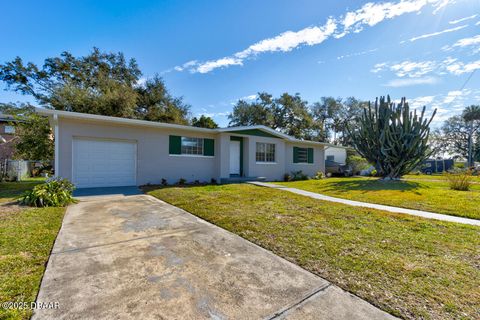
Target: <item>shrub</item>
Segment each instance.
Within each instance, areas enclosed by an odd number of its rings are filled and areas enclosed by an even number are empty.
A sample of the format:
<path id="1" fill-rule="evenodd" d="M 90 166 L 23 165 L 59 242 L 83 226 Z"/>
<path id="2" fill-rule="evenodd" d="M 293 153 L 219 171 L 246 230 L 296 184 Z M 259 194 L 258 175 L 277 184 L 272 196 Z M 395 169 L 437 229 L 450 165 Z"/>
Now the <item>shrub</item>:
<path id="1" fill-rule="evenodd" d="M 287 182 L 292 181 L 292 177 L 289 175 L 291 174 L 285 173 L 283 179 L 286 183 Z"/>
<path id="2" fill-rule="evenodd" d="M 180 178 L 178 182 L 178 185 L 185 185 L 186 181 L 186 179 L 182 178 Z"/>
<path id="3" fill-rule="evenodd" d="M 315 174 L 314 179 L 320 180 L 324 178 L 325 178 L 325 176 L 324 172 L 320 171 L 319 171 Z"/>
<path id="4" fill-rule="evenodd" d="M 471 171 L 452 171 L 454 172 L 444 173 L 444 175 L 445 175 L 450 187 L 450 189 L 454 190 L 463 191 L 467 191 L 469 190 L 472 183 L 471 178 L 472 180 L 471 175 L 472 177 Z"/>
<path id="5" fill-rule="evenodd" d="M 161 181 L 161 185 L 164 186 L 168 186 L 168 181 L 166 179 L 162 178 Z"/>
<path id="6" fill-rule="evenodd" d="M 75 202 L 72 193 L 75 188 L 73 184 L 68 179 L 56 178 L 50 178 L 45 183 L 37 185 L 31 190 L 25 192 L 23 196 L 19 199 L 22 204 L 38 207 L 62 207 Z"/>
<path id="7" fill-rule="evenodd" d="M 375 176 L 377 176 L 377 170 L 375 169 L 373 169 L 370 174 L 370 175 L 374 177 Z"/>
<path id="8" fill-rule="evenodd" d="M 347 157 L 346 164 L 350 166 L 352 169 L 353 174 L 359 174 L 360 171 L 368 169 L 370 165 L 366 159 L 360 156 L 355 155 L 351 155 Z"/>
<path id="9" fill-rule="evenodd" d="M 211 178 L 211 179 L 210 183 L 214 185 L 218 184 L 217 183 L 217 180 L 215 178 Z"/>
<path id="10" fill-rule="evenodd" d="M 461 162 L 455 162 L 454 164 L 454 168 L 463 169 L 465 168 L 465 163 Z"/>
<path id="11" fill-rule="evenodd" d="M 304 174 L 302 170 L 298 170 L 300 171 L 292 171 L 291 173 L 292 175 L 291 180 L 296 181 L 303 180 L 307 180 L 308 178 L 309 177 L 305 174 Z"/>

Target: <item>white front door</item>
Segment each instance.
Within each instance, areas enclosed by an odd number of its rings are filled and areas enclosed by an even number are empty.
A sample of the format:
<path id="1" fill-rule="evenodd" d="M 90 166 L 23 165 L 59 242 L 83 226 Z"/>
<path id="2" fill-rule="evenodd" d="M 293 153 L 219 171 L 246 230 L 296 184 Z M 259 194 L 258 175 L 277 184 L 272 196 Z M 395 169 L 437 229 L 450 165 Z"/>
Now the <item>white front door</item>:
<path id="1" fill-rule="evenodd" d="M 74 138 L 73 143 L 73 166 L 72 179 L 77 188 L 94 187 L 102 187 L 127 186 L 136 185 L 136 143 L 127 141 L 117 140 L 111 140 Z"/>
<path id="2" fill-rule="evenodd" d="M 230 141 L 230 174 L 235 175 L 240 175 L 240 141 L 232 141 L 234 140 Z"/>

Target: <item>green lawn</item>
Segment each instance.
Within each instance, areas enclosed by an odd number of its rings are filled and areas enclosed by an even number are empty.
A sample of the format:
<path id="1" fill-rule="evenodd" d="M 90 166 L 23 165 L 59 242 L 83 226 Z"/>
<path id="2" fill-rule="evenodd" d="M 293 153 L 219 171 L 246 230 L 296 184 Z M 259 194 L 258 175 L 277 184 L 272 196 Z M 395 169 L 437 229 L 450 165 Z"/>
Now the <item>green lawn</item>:
<path id="1" fill-rule="evenodd" d="M 278 190 L 244 184 L 236 185 L 160 188 L 150 187 L 149 194 L 186 210 L 217 225 L 233 232 L 323 277 L 395 315 L 412 319 L 438 319 L 455 318 L 472 319 L 480 317 L 480 262 L 479 258 L 480 228 L 476 227 L 436 221 L 414 217 L 320 201 Z"/>
<path id="2" fill-rule="evenodd" d="M 277 184 L 346 199 L 361 201 L 440 213 L 476 219 L 480 219 L 480 184 L 474 184 L 470 191 L 457 191 L 449 189 L 448 183 L 444 182 L 424 181 L 381 181 L 376 178 L 353 177 L 349 178 L 331 178 L 319 180 L 312 180 L 289 182 L 274 182 Z"/>
<path id="3" fill-rule="evenodd" d="M 410 174 L 402 177 L 403 179 L 410 180 L 429 180 L 436 181 L 440 180 L 442 181 L 446 181 L 446 179 L 445 175 L 441 174 L 434 174 L 430 175 L 422 174 L 417 175 L 415 174 Z M 472 182 L 479 183 L 480 183 L 480 176 L 472 176 Z"/>
<path id="4" fill-rule="evenodd" d="M 13 201 L 20 196 L 23 192 L 32 188 L 36 185 L 45 181 L 45 178 L 30 178 L 23 181 L 17 182 L 0 182 L 0 203 L 3 203 Z"/>
<path id="5" fill-rule="evenodd" d="M 49 255 L 55 239 L 61 225 L 65 208 L 29 208 L 3 204 L 0 209 L 0 302 L 12 301 L 21 302 L 30 302 L 35 300 Z M 7 202 L 19 196 L 25 191 L 41 181 L 0 183 L 0 202 Z M 31 310 L 7 310 L 0 308 L 0 319 L 28 319 L 31 315 Z"/>

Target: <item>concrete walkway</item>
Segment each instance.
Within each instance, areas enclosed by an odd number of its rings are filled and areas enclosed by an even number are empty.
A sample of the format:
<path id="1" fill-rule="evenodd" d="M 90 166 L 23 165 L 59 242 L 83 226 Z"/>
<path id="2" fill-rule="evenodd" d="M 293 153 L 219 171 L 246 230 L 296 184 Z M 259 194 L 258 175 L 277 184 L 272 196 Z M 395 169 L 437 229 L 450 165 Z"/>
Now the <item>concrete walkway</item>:
<path id="1" fill-rule="evenodd" d="M 303 190 L 295 188 L 291 188 L 271 183 L 255 182 L 248 182 L 251 184 L 258 186 L 278 189 L 309 197 L 312 198 L 326 201 L 335 202 L 348 205 L 370 208 L 397 213 L 401 213 L 425 218 L 445 221 L 471 225 L 480 226 L 480 220 L 466 218 L 424 211 L 403 208 L 357 201 L 356 201 L 333 197 L 313 192 Z"/>
<path id="2" fill-rule="evenodd" d="M 323 279 L 257 246 L 238 236 L 198 218 L 178 208 L 147 195 L 93 197 L 89 195 L 76 204 L 69 207 L 57 238 L 43 278 L 37 302 L 58 302 L 58 309 L 37 309 L 32 319 L 269 319 L 394 319 L 394 317 Z"/>

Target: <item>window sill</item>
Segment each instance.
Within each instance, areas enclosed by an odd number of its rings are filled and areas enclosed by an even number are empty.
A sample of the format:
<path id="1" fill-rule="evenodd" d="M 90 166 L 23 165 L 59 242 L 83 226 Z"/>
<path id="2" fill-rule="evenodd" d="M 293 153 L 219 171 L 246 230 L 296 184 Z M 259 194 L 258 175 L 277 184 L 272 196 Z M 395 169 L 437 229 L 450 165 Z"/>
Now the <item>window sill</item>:
<path id="1" fill-rule="evenodd" d="M 315 165 L 315 163 L 301 162 L 296 163 L 292 162 L 293 165 Z"/>
<path id="2" fill-rule="evenodd" d="M 275 165 L 278 163 L 274 162 L 256 162 L 256 164 L 263 165 Z"/>
<path id="3" fill-rule="evenodd" d="M 179 157 L 196 158 L 214 158 L 215 156 L 196 155 L 184 154 L 169 154 L 169 156 L 174 157 Z"/>

